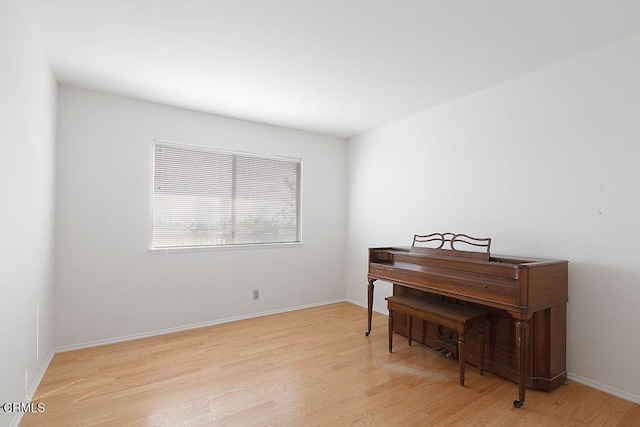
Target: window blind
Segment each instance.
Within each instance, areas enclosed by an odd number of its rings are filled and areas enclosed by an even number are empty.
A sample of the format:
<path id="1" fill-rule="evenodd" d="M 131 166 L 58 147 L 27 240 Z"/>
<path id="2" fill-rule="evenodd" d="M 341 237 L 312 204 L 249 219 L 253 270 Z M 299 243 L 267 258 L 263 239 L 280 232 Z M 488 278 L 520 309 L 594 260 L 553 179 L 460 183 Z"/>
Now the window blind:
<path id="1" fill-rule="evenodd" d="M 266 157 L 252 154 L 218 151 L 195 147 L 156 143 L 154 147 L 154 172 L 152 249 L 206 247 L 231 245 L 300 242 L 300 214 L 301 160 Z"/>

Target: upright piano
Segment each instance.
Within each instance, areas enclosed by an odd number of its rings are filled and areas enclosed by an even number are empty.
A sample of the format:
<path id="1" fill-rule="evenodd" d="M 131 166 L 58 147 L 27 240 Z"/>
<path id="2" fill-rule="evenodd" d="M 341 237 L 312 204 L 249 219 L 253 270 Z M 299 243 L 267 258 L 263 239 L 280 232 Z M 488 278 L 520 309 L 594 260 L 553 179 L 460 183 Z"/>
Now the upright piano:
<path id="1" fill-rule="evenodd" d="M 370 335 L 375 280 L 393 283 L 393 295 L 410 294 L 426 298 L 442 299 L 488 311 L 488 323 L 485 327 L 485 369 L 518 383 L 518 399 L 513 402 L 515 407 L 521 407 L 525 399 L 525 388 L 551 391 L 566 382 L 566 305 L 568 301 L 568 261 L 506 256 L 492 256 L 489 251 L 491 239 L 478 239 L 464 234 L 435 233 L 427 235 L 415 235 L 412 247 L 381 247 L 369 249 L 368 282 L 368 329 L 365 335 Z M 428 346 L 449 348 L 455 353 L 453 332 L 426 322 L 413 322 L 412 337 Z M 479 365 L 478 336 L 468 335 L 466 362 Z M 396 319 L 394 331 L 407 336 L 406 319 Z M 459 250 L 460 245 L 473 245 L 472 250 Z"/>

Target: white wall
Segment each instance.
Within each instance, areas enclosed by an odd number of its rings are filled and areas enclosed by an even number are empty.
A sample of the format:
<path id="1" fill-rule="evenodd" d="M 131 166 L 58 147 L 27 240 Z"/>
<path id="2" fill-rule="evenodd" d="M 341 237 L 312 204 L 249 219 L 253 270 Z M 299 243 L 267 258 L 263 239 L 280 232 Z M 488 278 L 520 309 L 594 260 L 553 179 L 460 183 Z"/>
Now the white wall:
<path id="1" fill-rule="evenodd" d="M 17 0 L 0 0 L 0 222 L 2 229 L 0 252 L 0 321 L 3 337 L 0 352 L 0 404 L 23 402 L 47 363 L 53 346 L 52 311 L 53 222 L 55 107 L 56 84 L 37 37 L 22 3 Z M 14 414 L 0 410 L 0 425 L 6 425 L 17 420 Z M 39 337 L 37 333 L 37 308 L 39 304 Z"/>
<path id="2" fill-rule="evenodd" d="M 492 253 L 569 259 L 568 350 L 567 367 L 570 377 L 640 403 L 640 376 L 635 359 L 640 352 L 640 264 L 638 260 L 640 237 L 640 192 L 640 34 L 532 73 L 431 110 L 425 111 L 348 141 L 348 199 L 347 298 L 366 305 L 367 246 L 410 245 L 414 233 L 454 231 L 492 239 Z M 375 308 L 385 312 L 384 297 L 392 292 L 388 284 L 377 285 Z"/>
<path id="3" fill-rule="evenodd" d="M 56 346 L 67 347 L 272 311 L 344 299 L 345 286 L 346 180 L 346 140 L 199 113 L 61 85 L 58 92 L 58 135 L 56 217 Z M 303 158 L 303 210 L 302 227 L 304 246 L 236 249 L 160 254 L 150 252 L 152 203 L 152 146 L 154 139 L 281 156 Z M 252 289 L 260 289 L 260 300 L 252 300 Z"/>

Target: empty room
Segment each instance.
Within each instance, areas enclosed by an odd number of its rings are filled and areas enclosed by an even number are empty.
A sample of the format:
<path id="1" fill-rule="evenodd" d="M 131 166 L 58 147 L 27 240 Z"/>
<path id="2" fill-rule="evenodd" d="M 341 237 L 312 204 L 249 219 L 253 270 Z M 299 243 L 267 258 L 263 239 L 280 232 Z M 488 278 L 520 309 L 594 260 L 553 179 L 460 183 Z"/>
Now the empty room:
<path id="1" fill-rule="evenodd" d="M 617 1 L 253 0 L 0 0 L 0 218 L 3 228 L 0 274 L 0 426 L 224 426 L 640 425 L 640 375 L 635 362 L 640 350 L 640 197 L 640 1 Z"/>

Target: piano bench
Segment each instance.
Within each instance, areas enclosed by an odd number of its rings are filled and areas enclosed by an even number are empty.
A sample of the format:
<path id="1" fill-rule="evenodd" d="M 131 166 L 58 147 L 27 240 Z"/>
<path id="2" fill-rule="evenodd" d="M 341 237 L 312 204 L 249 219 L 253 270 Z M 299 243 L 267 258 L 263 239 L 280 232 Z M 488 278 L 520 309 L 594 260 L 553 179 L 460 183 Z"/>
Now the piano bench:
<path id="1" fill-rule="evenodd" d="M 480 375 L 483 375 L 484 367 L 484 324 L 486 312 L 469 307 L 459 305 L 454 303 L 406 295 L 394 295 L 386 298 L 389 312 L 389 352 L 392 353 L 393 341 L 394 319 L 395 313 L 403 313 L 407 315 L 407 332 L 409 345 L 411 345 L 412 337 L 412 318 L 414 317 L 456 330 L 458 334 L 458 352 L 460 385 L 464 387 L 465 373 L 465 337 L 467 330 L 475 327 L 479 327 L 478 336 L 480 347 L 480 361 L 479 365 Z"/>

